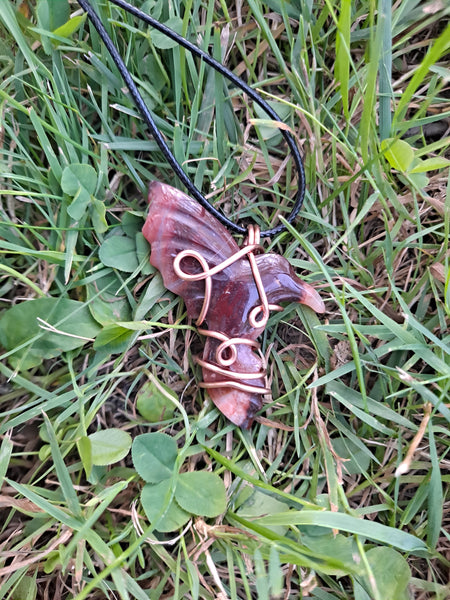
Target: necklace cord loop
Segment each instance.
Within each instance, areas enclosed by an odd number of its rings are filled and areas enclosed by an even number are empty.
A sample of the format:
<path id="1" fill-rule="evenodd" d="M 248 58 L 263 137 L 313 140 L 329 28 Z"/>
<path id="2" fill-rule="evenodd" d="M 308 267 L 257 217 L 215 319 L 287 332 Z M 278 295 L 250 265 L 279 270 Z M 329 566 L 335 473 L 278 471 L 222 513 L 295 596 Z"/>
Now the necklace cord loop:
<path id="1" fill-rule="evenodd" d="M 78 0 L 79 4 L 86 13 L 106 47 L 128 88 L 137 108 L 164 156 L 176 175 L 195 199 L 207 210 L 224 225 L 235 233 L 242 235 L 246 234 L 246 229 L 234 223 L 214 207 L 208 201 L 187 175 L 176 159 L 158 128 L 152 115 L 145 103 L 130 73 L 108 34 L 101 20 L 90 4 L 89 0 Z M 271 106 L 252 88 L 228 69 L 205 52 L 166 26 L 144 12 L 122 0 L 109 0 L 114 4 L 161 32 L 198 57 L 242 90 L 257 104 L 261 107 L 272 120 L 282 122 L 281 118 Z M 306 184 L 303 163 L 297 143 L 291 133 L 283 128 L 279 129 L 290 150 L 298 173 L 299 179 L 297 191 L 292 209 L 286 220 L 289 224 L 294 220 L 300 210 L 304 200 Z M 262 238 L 278 234 L 286 229 L 285 224 L 280 224 L 273 228 L 259 232 Z"/>

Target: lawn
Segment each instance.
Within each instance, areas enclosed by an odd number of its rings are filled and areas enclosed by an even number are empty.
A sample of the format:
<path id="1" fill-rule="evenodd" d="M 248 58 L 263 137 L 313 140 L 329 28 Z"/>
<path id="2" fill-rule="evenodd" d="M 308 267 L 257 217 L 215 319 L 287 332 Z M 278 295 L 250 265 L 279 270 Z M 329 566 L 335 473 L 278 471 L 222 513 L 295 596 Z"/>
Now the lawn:
<path id="1" fill-rule="evenodd" d="M 246 93 L 180 45 L 107 0 L 91 0 L 171 151 L 197 189 L 236 225 L 255 223 L 264 231 L 284 224 L 285 230 L 261 241 L 265 250 L 281 254 L 326 303 L 323 315 L 295 302 L 283 303 L 283 310 L 272 312 L 260 340 L 271 390 L 249 429 L 237 427 L 218 411 L 201 385 L 201 370 L 195 359 L 205 345 L 181 298 L 165 288 L 160 273 L 149 263 L 150 247 L 143 235 L 149 182 L 158 180 L 186 192 L 145 123 L 103 42 L 75 0 L 9 0 L 0 6 L 0 598 L 15 600 L 129 598 L 380 600 L 444 600 L 450 597 L 450 437 L 450 8 L 442 0 L 351 0 L 147 1 L 133 3 L 227 66 L 261 96 L 280 117 L 276 123 Z M 282 134 L 287 131 L 296 140 L 304 160 L 307 195 L 294 223 L 286 221 L 302 179 Z"/>

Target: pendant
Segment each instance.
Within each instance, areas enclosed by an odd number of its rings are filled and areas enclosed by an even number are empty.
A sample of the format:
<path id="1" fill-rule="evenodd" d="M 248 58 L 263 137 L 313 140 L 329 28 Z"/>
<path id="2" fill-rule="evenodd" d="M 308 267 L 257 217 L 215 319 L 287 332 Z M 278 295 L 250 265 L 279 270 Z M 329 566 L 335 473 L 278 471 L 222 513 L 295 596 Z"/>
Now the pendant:
<path id="1" fill-rule="evenodd" d="M 313 287 L 298 279 L 286 258 L 274 253 L 264 253 L 259 243 L 259 229 L 253 225 L 249 227 L 247 239 L 241 249 L 224 226 L 196 201 L 180 191 L 160 182 L 151 182 L 149 189 L 149 211 L 142 233 L 151 246 L 150 263 L 160 271 L 166 288 L 183 298 L 189 318 L 194 319 L 199 333 L 206 337 L 203 355 L 195 360 L 202 367 L 203 381 L 199 385 L 205 389 L 216 406 L 231 422 L 243 428 L 249 428 L 257 411 L 262 407 L 263 396 L 270 394 L 266 379 L 266 367 L 264 357 L 256 340 L 265 328 L 271 310 L 283 310 L 279 303 L 296 301 L 309 306 L 318 313 L 323 313 L 325 309 L 323 301 Z"/>

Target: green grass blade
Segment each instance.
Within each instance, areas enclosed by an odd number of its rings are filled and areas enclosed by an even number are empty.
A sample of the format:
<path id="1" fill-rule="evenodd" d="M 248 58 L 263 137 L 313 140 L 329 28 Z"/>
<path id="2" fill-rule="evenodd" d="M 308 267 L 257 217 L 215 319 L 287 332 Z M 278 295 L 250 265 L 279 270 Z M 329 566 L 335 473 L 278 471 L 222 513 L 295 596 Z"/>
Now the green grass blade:
<path id="1" fill-rule="evenodd" d="M 379 0 L 379 17 L 377 26 L 381 28 L 382 32 L 382 44 L 380 61 L 379 66 L 379 124 L 380 140 L 389 138 L 391 134 L 392 108 L 393 97 L 392 82 L 392 0 Z"/>
<path id="2" fill-rule="evenodd" d="M 349 108 L 349 102 L 348 98 L 349 92 L 350 49 L 351 8 L 352 4 L 351 0 L 341 0 L 340 12 L 337 24 L 336 53 L 335 72 L 336 80 L 340 82 L 340 88 L 341 98 L 344 115 L 348 121 L 350 119 Z"/>
<path id="3" fill-rule="evenodd" d="M 373 3 L 371 3 L 370 19 L 372 24 L 370 32 L 369 59 L 367 70 L 366 84 L 364 92 L 364 100 L 359 132 L 361 148 L 361 152 L 364 162 L 368 162 L 370 157 L 370 153 L 376 151 L 376 146 L 374 142 L 374 110 L 376 99 L 377 78 L 379 70 L 379 62 L 381 54 L 382 45 L 383 27 L 379 27 L 382 16 L 379 14 L 376 24 L 373 12 Z"/>
<path id="4" fill-rule="evenodd" d="M 439 541 L 441 531 L 443 516 L 444 498 L 442 477 L 439 458 L 437 452 L 436 445 L 432 423 L 430 419 L 429 428 L 429 437 L 431 466 L 432 464 L 428 492 L 428 502 L 429 526 L 427 538 L 427 542 L 430 548 L 435 549 Z"/>
<path id="5" fill-rule="evenodd" d="M 415 553 L 422 555 L 427 555 L 428 551 L 427 546 L 421 539 L 413 535 L 385 525 L 371 521 L 357 518 L 343 513 L 327 511 L 309 511 L 305 509 L 301 511 L 291 511 L 272 516 L 267 516 L 263 517 L 258 520 L 261 524 L 268 525 L 284 525 L 288 524 L 305 525 L 335 529 L 348 532 L 385 544 L 394 546 L 402 550 Z"/>
<path id="6" fill-rule="evenodd" d="M 56 436 L 48 416 L 44 412 L 44 418 L 45 428 L 49 441 L 56 473 L 61 487 L 61 491 L 67 503 L 67 506 L 70 512 L 75 518 L 79 519 L 82 513 L 75 488 L 62 456 Z"/>
<path id="7" fill-rule="evenodd" d="M 435 41 L 429 49 L 423 60 L 415 71 L 413 76 L 406 89 L 402 94 L 394 113 L 394 127 L 402 131 L 401 121 L 403 120 L 414 94 L 423 81 L 430 69 L 450 48 L 450 23 Z"/>

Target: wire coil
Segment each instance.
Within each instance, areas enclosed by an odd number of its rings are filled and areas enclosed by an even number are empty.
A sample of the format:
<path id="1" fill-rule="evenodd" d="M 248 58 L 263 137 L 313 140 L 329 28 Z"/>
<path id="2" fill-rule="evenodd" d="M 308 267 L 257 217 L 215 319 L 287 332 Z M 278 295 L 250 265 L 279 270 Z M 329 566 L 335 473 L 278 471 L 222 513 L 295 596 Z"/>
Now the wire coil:
<path id="1" fill-rule="evenodd" d="M 215 351 L 214 362 L 196 357 L 196 362 L 204 369 L 225 377 L 223 380 L 211 382 L 201 382 L 199 387 L 208 388 L 216 388 L 231 387 L 246 392 L 264 395 L 270 392 L 266 380 L 266 371 L 264 357 L 260 351 L 260 344 L 253 340 L 242 337 L 230 337 L 221 332 L 205 329 L 200 327 L 207 317 L 212 293 L 212 277 L 242 258 L 246 257 L 249 261 L 253 278 L 259 294 L 260 303 L 250 311 L 248 319 L 250 326 L 255 329 L 265 327 L 269 316 L 270 310 L 281 311 L 282 307 L 275 304 L 269 304 L 255 257 L 255 253 L 261 250 L 259 243 L 260 232 L 258 226 L 250 225 L 248 229 L 248 236 L 241 248 L 230 257 L 210 269 L 202 254 L 195 250 L 185 250 L 177 254 L 173 262 L 174 273 L 181 279 L 185 281 L 205 281 L 204 300 L 196 325 L 200 334 L 221 341 Z M 231 368 L 238 358 L 238 345 L 246 345 L 259 352 L 262 360 L 263 368 L 256 372 L 235 372 Z M 189 273 L 182 270 L 182 261 L 186 258 L 196 259 L 202 269 L 200 273 Z M 249 380 L 261 380 L 265 382 L 264 387 L 245 383 Z"/>

